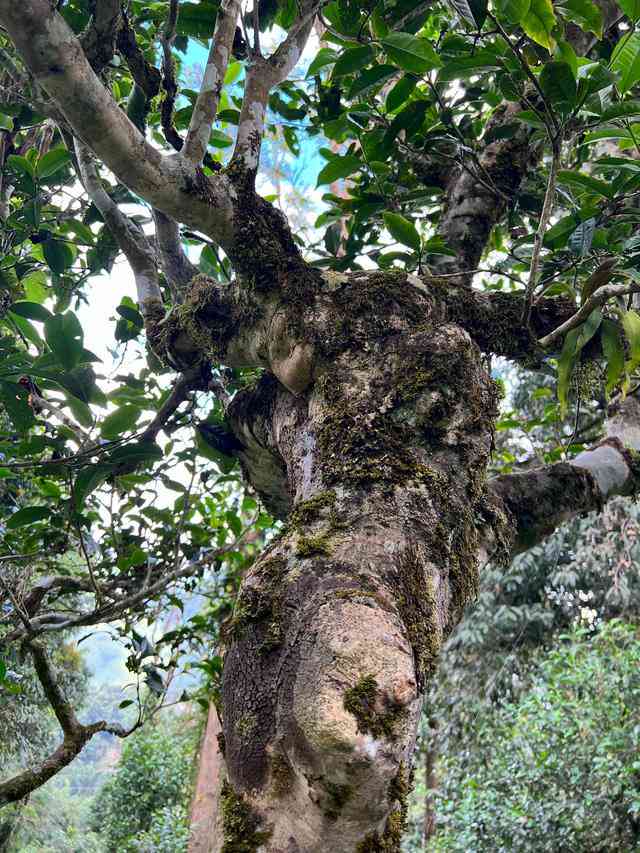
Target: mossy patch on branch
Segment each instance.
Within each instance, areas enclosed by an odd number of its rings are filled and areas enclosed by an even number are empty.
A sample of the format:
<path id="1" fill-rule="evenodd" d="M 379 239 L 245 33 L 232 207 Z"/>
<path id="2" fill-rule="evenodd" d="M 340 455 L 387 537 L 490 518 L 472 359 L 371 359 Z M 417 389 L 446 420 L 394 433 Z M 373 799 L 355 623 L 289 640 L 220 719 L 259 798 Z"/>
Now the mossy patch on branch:
<path id="1" fill-rule="evenodd" d="M 360 678 L 356 684 L 345 691 L 343 703 L 345 709 L 355 717 L 359 731 L 364 734 L 370 734 L 377 739 L 384 737 L 394 740 L 397 726 L 406 715 L 406 708 L 396 704 L 384 703 L 385 708 L 382 712 L 378 708 L 382 701 L 375 676 L 369 674 Z"/>
<path id="2" fill-rule="evenodd" d="M 259 829 L 261 821 L 259 817 L 241 795 L 237 794 L 229 782 L 225 780 L 222 785 L 220 797 L 223 822 L 223 845 L 220 853 L 254 853 L 271 837 L 271 831 L 267 829 Z"/>
<path id="3" fill-rule="evenodd" d="M 411 781 L 404 762 L 401 762 L 397 773 L 389 785 L 388 798 L 392 807 L 381 836 L 378 832 L 368 834 L 357 846 L 355 853 L 401 853 L 401 841 L 407 826 L 408 800 L 411 789 Z"/>
<path id="4" fill-rule="evenodd" d="M 354 793 L 353 785 L 347 784 L 339 784 L 326 779 L 320 783 L 328 796 L 323 808 L 323 813 L 329 820 L 336 821 L 339 817 L 343 809 L 352 797 Z"/>

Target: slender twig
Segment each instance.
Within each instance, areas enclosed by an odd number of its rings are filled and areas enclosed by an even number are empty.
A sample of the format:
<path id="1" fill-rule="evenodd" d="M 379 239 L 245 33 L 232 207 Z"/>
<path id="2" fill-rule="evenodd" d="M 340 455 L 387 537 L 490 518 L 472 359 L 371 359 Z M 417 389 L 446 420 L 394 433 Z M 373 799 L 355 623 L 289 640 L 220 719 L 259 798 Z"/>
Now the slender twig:
<path id="1" fill-rule="evenodd" d="M 541 251 L 547 226 L 552 213 L 561 154 L 561 146 L 558 139 L 553 139 L 552 144 L 552 159 L 545 196 L 538 226 L 535 236 L 528 281 L 526 287 L 525 300 L 522 321 L 525 328 L 529 327 L 532 305 L 537 282 Z"/>
<path id="2" fill-rule="evenodd" d="M 599 307 L 612 298 L 640 292 L 640 284 L 634 283 L 620 285 L 612 284 L 601 287 L 586 301 L 576 313 L 552 332 L 538 340 L 538 344 L 543 348 L 548 348 L 570 331 L 585 321 L 595 308 Z"/>

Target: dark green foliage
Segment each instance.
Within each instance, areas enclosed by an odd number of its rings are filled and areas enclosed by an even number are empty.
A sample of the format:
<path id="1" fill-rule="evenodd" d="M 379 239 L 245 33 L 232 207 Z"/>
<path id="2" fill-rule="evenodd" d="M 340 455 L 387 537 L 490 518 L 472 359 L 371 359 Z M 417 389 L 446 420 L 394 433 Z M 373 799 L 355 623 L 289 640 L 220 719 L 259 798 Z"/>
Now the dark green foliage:
<path id="1" fill-rule="evenodd" d="M 161 846 L 150 848 L 165 853 L 181 853 L 186 849 L 187 833 L 187 808 L 191 787 L 193 761 L 198 735 L 198 726 L 189 718 L 179 715 L 160 719 L 142 729 L 125 742 L 117 770 L 97 795 L 92 811 L 91 827 L 103 839 L 107 853 L 133 853 L 141 848 L 137 845 L 144 840 L 149 843 L 171 830 Z"/>
<path id="2" fill-rule="evenodd" d="M 442 757 L 443 783 L 436 796 L 440 829 L 432 849 L 438 851 L 597 851 L 635 850 L 640 840 L 640 769 L 637 750 L 637 734 L 640 723 L 640 636 L 636 627 L 613 621 L 594 635 L 581 628 L 564 636 L 557 647 L 531 667 L 529 688 L 512 701 L 499 702 L 476 717 L 473 733 L 466 739 L 466 751 Z"/>

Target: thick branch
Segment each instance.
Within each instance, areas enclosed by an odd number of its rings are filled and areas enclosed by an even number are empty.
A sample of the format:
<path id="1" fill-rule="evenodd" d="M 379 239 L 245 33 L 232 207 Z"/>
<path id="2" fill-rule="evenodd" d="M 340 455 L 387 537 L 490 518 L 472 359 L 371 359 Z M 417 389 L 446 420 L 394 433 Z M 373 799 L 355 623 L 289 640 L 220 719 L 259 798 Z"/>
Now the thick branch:
<path id="1" fill-rule="evenodd" d="M 115 51 L 117 35 L 121 20 L 120 0 L 96 0 L 93 15 L 87 29 L 81 38 L 82 47 L 93 69 L 98 73 L 112 60 Z"/>
<path id="2" fill-rule="evenodd" d="M 607 425 L 607 437 L 602 443 L 580 454 L 572 460 L 523 473 L 505 475 L 494 478 L 489 485 L 489 493 L 496 503 L 493 521 L 487 535 L 489 553 L 495 550 L 495 545 L 498 541 L 509 557 L 531 547 L 551 533 L 562 522 L 576 515 L 601 508 L 604 502 L 617 495 L 628 495 L 636 493 L 640 487 L 640 466 L 637 461 L 640 448 L 640 402 L 633 397 L 627 397 L 617 408 Z"/>
<path id="3" fill-rule="evenodd" d="M 237 20 L 240 12 L 240 0 L 222 0 L 218 13 L 215 32 L 212 42 L 201 88 L 194 107 L 184 149 L 185 156 L 196 165 L 201 164 L 206 152 L 212 124 L 217 113 L 223 84 L 231 53 Z"/>
<path id="4" fill-rule="evenodd" d="M 91 68 L 75 35 L 47 0 L 27 0 L 19 4 L 9 0 L 0 0 L 0 20 L 35 79 L 55 101 L 77 137 L 83 140 L 126 186 L 163 212 L 213 237 L 225 248 L 233 245 L 233 188 L 222 175 L 210 182 L 183 158 L 177 155 L 164 156 L 149 143 L 116 103 Z"/>
<path id="5" fill-rule="evenodd" d="M 491 138 L 497 129 L 506 125 L 513 126 L 513 131 L 507 139 L 499 139 L 485 145 L 475 164 L 454 174 L 449 185 L 444 212 L 438 229 L 448 246 L 456 252 L 456 258 L 442 258 L 434 268 L 438 272 L 473 269 L 477 266 L 492 228 L 501 219 L 507 208 L 507 200 L 515 197 L 527 172 L 539 159 L 538 149 L 531 144 L 532 131 L 523 123 L 517 121 L 517 114 L 523 109 L 519 103 L 508 103 L 498 108 L 486 128 L 485 137 Z"/>

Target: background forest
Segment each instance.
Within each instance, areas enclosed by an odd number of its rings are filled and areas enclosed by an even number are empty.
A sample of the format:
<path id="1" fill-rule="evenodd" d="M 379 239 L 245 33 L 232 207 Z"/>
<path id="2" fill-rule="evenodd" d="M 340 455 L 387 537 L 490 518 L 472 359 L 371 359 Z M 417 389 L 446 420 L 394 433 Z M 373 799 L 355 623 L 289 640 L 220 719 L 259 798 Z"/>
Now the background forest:
<path id="1" fill-rule="evenodd" d="M 0 467 L 3 554 L 33 554 L 43 567 L 54 554 L 60 574 L 70 579 L 115 563 L 127 590 L 161 562 L 188 566 L 169 590 L 161 590 L 144 612 L 119 612 L 116 619 L 49 634 L 46 645 L 65 692 L 86 722 L 108 717 L 116 725 L 141 727 L 124 741 L 104 732 L 95 736 L 70 766 L 20 804 L 0 810 L 0 852 L 27 853 L 186 853 L 199 747 L 207 711 L 219 695 L 221 664 L 217 643 L 230 621 L 241 576 L 279 527 L 242 483 L 231 449 L 219 444 L 224 415 L 220 402 L 196 391 L 171 421 L 160 458 L 143 446 L 170 394 L 168 373 L 146 349 L 131 276 L 96 205 L 82 196 L 70 156 L 54 128 L 22 101 L 4 34 L 0 33 L 0 189 L 1 293 L 0 460 L 20 458 L 20 467 Z M 441 177 L 424 154 L 436 145 L 440 170 L 462 164 L 483 181 L 473 146 L 487 128 L 487 116 L 504 101 L 513 102 L 525 75 L 505 45 L 527 19 L 514 42 L 534 68 L 551 53 L 556 67 L 541 82 L 543 94 L 578 141 L 561 165 L 558 208 L 549 223 L 542 269 L 546 292 L 586 301 L 578 281 L 596 273 L 615 249 L 628 275 L 637 282 L 638 100 L 629 100 L 640 80 L 640 4 L 626 0 L 616 24 L 604 26 L 602 10 L 589 0 L 500 2 L 500 21 L 474 52 L 488 10 L 481 0 L 446 4 L 391 4 L 405 32 L 425 34 L 440 50 L 414 54 L 390 40 L 385 64 L 375 61 L 372 47 L 341 38 L 351 24 L 338 16 L 314 36 L 296 76 L 271 95 L 260 191 L 287 212 L 307 253 L 319 266 L 337 271 L 371 266 L 445 270 L 451 252 L 436 232 Z M 633 498 L 615 498 L 600 512 L 571 520 L 508 566 L 484 566 L 478 599 L 449 640 L 421 720 L 404 851 L 565 851 L 575 853 L 640 850 L 640 509 Z M 606 334 L 611 317 L 597 312 L 608 363 L 603 368 L 582 351 L 596 331 L 588 329 L 544 373 L 535 375 L 495 359 L 491 371 L 503 390 L 492 472 L 505 473 L 574 456 L 598 438 L 608 402 L 614 394 L 638 392 L 629 379 L 640 362 L 640 315 L 628 310 L 624 341 Z M 26 655 L 3 639 L 12 605 L 0 595 L 0 765 L 2 778 L 41 761 L 59 740 L 59 729 Z M 161 35 L 167 3 L 130 3 L 147 60 L 168 49 L 177 79 L 187 88 L 172 107 L 175 130 L 186 129 L 200 82 L 212 4 L 184 3 L 172 33 Z M 541 217 L 550 157 L 528 178 L 518 202 L 492 233 L 484 259 L 491 272 L 476 283 L 487 291 L 517 289 L 530 268 L 534 225 Z M 216 170 L 233 144 L 243 75 L 241 45 L 236 45 L 208 155 Z M 95 423 L 94 407 L 103 407 L 98 444 L 106 448 L 98 464 L 57 475 L 37 467 L 43 457 L 60 459 L 70 441 L 78 458 Z M 230 277 L 229 262 L 213 243 L 184 228 L 180 238 L 192 264 L 220 281 Z M 135 116 L 137 89 L 116 60 L 107 70 L 116 99 Z M 556 37 L 559 21 L 578 28 L 595 46 L 591 61 L 580 65 L 569 42 Z M 108 189 L 145 231 L 152 217 L 140 200 L 114 180 Z M 219 369 L 214 376 L 231 395 L 255 378 L 249 371 Z M 167 124 L 158 100 L 144 118 L 159 146 Z M 0 564 L 3 587 L 29 581 L 9 558 Z M 65 10 L 78 31 L 88 15 L 82 3 L 70 3 Z M 287 4 L 271 3 L 264 19 L 265 38 Z M 539 105 L 520 121 L 542 136 Z M 383 42 L 385 21 L 372 5 L 369 17 Z M 91 587 L 73 589 L 79 613 Z M 59 397 L 46 410 L 39 386 Z M 16 388 L 22 370 L 36 378 Z M 598 167 L 587 167 L 597 143 Z"/>

